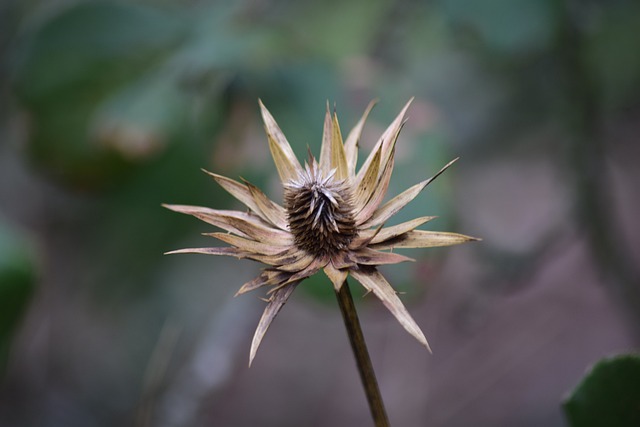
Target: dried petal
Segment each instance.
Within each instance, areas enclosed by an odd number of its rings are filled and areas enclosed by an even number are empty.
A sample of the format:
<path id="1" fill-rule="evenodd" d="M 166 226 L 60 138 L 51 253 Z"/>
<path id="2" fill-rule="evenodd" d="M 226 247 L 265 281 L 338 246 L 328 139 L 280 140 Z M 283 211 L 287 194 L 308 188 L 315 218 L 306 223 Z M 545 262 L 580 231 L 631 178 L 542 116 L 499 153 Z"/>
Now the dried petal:
<path id="1" fill-rule="evenodd" d="M 357 266 L 351 251 L 344 251 L 337 254 L 332 257 L 331 261 L 333 265 L 336 269 L 344 269 L 349 268 Z"/>
<path id="2" fill-rule="evenodd" d="M 355 205 L 357 207 L 364 207 L 370 199 L 378 183 L 381 154 L 381 150 L 379 148 L 376 152 L 372 160 L 369 164 L 360 182 L 356 180 Z"/>
<path id="3" fill-rule="evenodd" d="M 256 187 L 246 181 L 242 184 L 232 179 L 215 174 L 204 169 L 201 170 L 213 177 L 219 185 L 233 196 L 244 204 L 263 220 L 278 227 L 283 230 L 287 230 L 286 216 L 283 208 L 272 201 Z"/>
<path id="4" fill-rule="evenodd" d="M 234 180 L 208 171 L 202 168 L 202 171 L 213 177 L 216 182 L 225 190 L 234 197 L 241 202 L 258 215 L 260 215 L 260 211 L 249 190 L 246 186 Z M 266 220 L 268 218 L 264 217 L 262 218 Z"/>
<path id="5" fill-rule="evenodd" d="M 279 289 L 271 295 L 269 302 L 264 311 L 254 335 L 251 345 L 249 364 L 250 366 L 254 358 L 264 336 L 270 325 L 280 310 L 285 304 L 299 282 L 295 282 Z"/>
<path id="6" fill-rule="evenodd" d="M 405 114 L 413 100 L 413 97 L 405 106 L 391 124 L 382 135 L 374 147 L 371 153 L 361 168 L 357 175 L 357 181 L 361 180 L 362 175 L 373 159 L 374 154 L 377 150 L 381 149 L 381 164 L 386 164 L 392 152 L 393 146 L 394 145 L 404 121 Z"/>
<path id="7" fill-rule="evenodd" d="M 303 170 L 289 143 L 272 116 L 260 100 L 259 103 L 263 120 L 268 138 L 270 150 L 282 182 L 285 183 L 296 179 Z"/>
<path id="8" fill-rule="evenodd" d="M 276 285 L 284 282 L 288 280 L 291 274 L 283 272 L 271 270 L 264 270 L 259 276 L 252 280 L 246 283 L 238 290 L 234 296 L 237 296 L 264 286 L 271 285 Z"/>
<path id="9" fill-rule="evenodd" d="M 343 141 L 337 116 L 334 111 L 333 118 L 333 124 L 331 158 L 331 169 L 336 169 L 336 178 L 340 180 L 344 180 L 348 178 L 348 168 L 345 150 L 344 149 Z"/>
<path id="10" fill-rule="evenodd" d="M 322 144 L 319 164 L 321 170 L 327 171 L 336 169 L 335 177 L 339 180 L 345 180 L 348 176 L 348 170 L 344 147 L 337 117 L 335 113 L 331 117 L 328 102 L 324 125 Z"/>
<path id="11" fill-rule="evenodd" d="M 354 176 L 357 163 L 357 154 L 359 142 L 365 122 L 370 112 L 377 102 L 377 100 L 373 100 L 368 105 L 362 117 L 353 129 L 352 129 L 344 143 L 345 156 L 347 161 L 348 169 L 348 176 Z"/>
<path id="12" fill-rule="evenodd" d="M 216 238 L 224 242 L 232 245 L 243 251 L 265 255 L 274 255 L 282 253 L 283 251 L 287 249 L 288 245 L 277 245 L 273 243 L 264 243 L 226 233 L 221 233 L 218 232 L 214 233 L 204 233 L 204 235 Z"/>
<path id="13" fill-rule="evenodd" d="M 328 263 L 324 268 L 324 272 L 333 284 L 336 291 L 340 290 L 346 279 L 349 272 L 346 269 L 342 270 L 337 269 L 332 263 Z"/>
<path id="14" fill-rule="evenodd" d="M 368 248 L 364 248 L 354 252 L 354 260 L 360 265 L 373 265 L 396 264 L 401 262 L 414 261 L 416 260 L 399 254 L 388 252 L 382 252 Z"/>
<path id="15" fill-rule="evenodd" d="M 375 229 L 364 230 L 360 230 L 358 237 L 354 239 L 348 249 L 355 250 L 360 249 L 368 246 L 373 238 L 380 232 L 384 225 L 383 223 Z"/>
<path id="16" fill-rule="evenodd" d="M 187 248 L 166 252 L 165 255 L 177 254 L 186 253 L 201 254 L 212 255 L 220 255 L 233 256 L 239 258 L 245 258 L 245 252 L 239 249 L 231 247 L 205 247 L 203 248 Z"/>
<path id="17" fill-rule="evenodd" d="M 271 200 L 257 187 L 247 181 L 244 181 L 259 211 L 268 221 L 282 230 L 288 230 L 288 225 L 284 208 Z"/>
<path id="18" fill-rule="evenodd" d="M 455 233 L 434 231 L 414 230 L 398 236 L 381 243 L 371 245 L 372 248 L 377 249 L 408 248 L 422 248 L 446 246 L 455 245 L 471 241 L 479 241 L 480 239 L 473 237 Z"/>
<path id="19" fill-rule="evenodd" d="M 243 217 L 248 220 L 255 218 L 252 214 L 236 211 L 221 211 L 203 207 L 184 205 L 173 205 L 163 204 L 162 206 L 173 211 L 191 215 L 203 221 L 230 232 L 232 232 L 242 236 L 248 237 L 248 236 L 236 228 L 231 226 L 220 218 L 221 213 L 237 215 L 239 217 Z"/>
<path id="20" fill-rule="evenodd" d="M 416 197 L 426 186 L 432 182 L 449 167 L 460 158 L 455 158 L 442 168 L 440 171 L 430 178 L 409 188 L 399 195 L 388 201 L 373 214 L 371 218 L 362 225 L 363 228 L 373 227 L 382 224 L 394 215 Z"/>
<path id="21" fill-rule="evenodd" d="M 281 263 L 278 269 L 285 271 L 292 272 L 298 272 L 306 268 L 314 261 L 315 257 L 309 254 L 302 251 L 298 251 L 299 255 L 298 259 L 292 262 Z"/>
<path id="22" fill-rule="evenodd" d="M 252 254 L 251 259 L 270 265 L 272 265 L 283 271 L 295 271 L 295 268 L 301 265 L 306 266 L 311 262 L 310 257 L 307 253 L 298 249 L 294 246 L 290 246 L 284 251 L 275 255 L 268 255 Z"/>
<path id="23" fill-rule="evenodd" d="M 371 197 L 365 205 L 356 215 L 355 221 L 357 226 L 359 226 L 367 221 L 371 217 L 382 201 L 387 191 L 394 163 L 394 153 L 392 148 L 391 155 L 384 167 L 377 184 Z"/>
<path id="24" fill-rule="evenodd" d="M 371 238 L 370 243 L 373 244 L 380 243 L 397 236 L 413 230 L 419 226 L 436 218 L 435 216 L 425 216 L 408 221 L 394 226 L 383 228 L 378 232 Z"/>
<path id="25" fill-rule="evenodd" d="M 314 258 L 312 262 L 307 266 L 297 272 L 291 276 L 288 280 L 290 282 L 301 280 L 310 276 L 314 274 L 327 265 L 328 261 L 328 257 L 320 257 L 318 258 Z"/>
<path id="26" fill-rule="evenodd" d="M 333 124 L 329 108 L 328 100 L 326 106 L 326 111 L 324 120 L 322 140 L 319 161 L 320 170 L 326 171 L 331 170 L 331 152 L 332 146 L 333 128 Z"/>
<path id="27" fill-rule="evenodd" d="M 431 352 L 428 342 L 419 327 L 410 315 L 398 297 L 395 291 L 382 275 L 374 268 L 369 267 L 351 271 L 351 275 L 369 291 L 374 293 L 383 303 L 396 318 L 404 328 Z"/>
<path id="28" fill-rule="evenodd" d="M 232 228 L 238 230 L 245 235 L 255 240 L 266 243 L 274 242 L 280 246 L 293 243 L 293 238 L 291 234 L 287 232 L 270 227 L 267 225 L 260 222 L 224 213 L 219 213 L 217 219 L 220 224 L 225 224 Z M 221 226 L 221 228 L 226 228 Z"/>

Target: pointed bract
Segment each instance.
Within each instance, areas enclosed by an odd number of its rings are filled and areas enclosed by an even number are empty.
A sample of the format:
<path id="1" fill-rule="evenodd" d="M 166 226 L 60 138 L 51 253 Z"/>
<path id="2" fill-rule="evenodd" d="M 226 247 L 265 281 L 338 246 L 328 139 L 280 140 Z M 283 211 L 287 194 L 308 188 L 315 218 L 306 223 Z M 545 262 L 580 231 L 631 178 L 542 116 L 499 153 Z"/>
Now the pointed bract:
<path id="1" fill-rule="evenodd" d="M 260 320 L 252 340 L 249 361 L 249 366 L 251 365 L 258 349 L 267 330 L 278 313 L 285 304 L 299 282 L 295 282 L 279 289 L 272 294 Z"/>
<path id="2" fill-rule="evenodd" d="M 382 135 L 374 147 L 371 153 L 361 168 L 357 175 L 357 180 L 360 180 L 364 170 L 372 160 L 375 152 L 379 149 L 382 151 L 381 161 L 384 165 L 388 160 L 391 154 L 392 146 L 397 138 L 403 123 L 405 114 L 413 100 L 413 97 L 405 106 L 391 124 Z"/>
<path id="3" fill-rule="evenodd" d="M 258 208 L 251 194 L 246 186 L 234 180 L 208 171 L 202 168 L 202 171 L 214 178 L 214 179 L 221 187 L 238 200 L 244 204 L 252 211 L 259 214 Z"/>
<path id="4" fill-rule="evenodd" d="M 269 143 L 270 150 L 280 177 L 283 183 L 289 182 L 297 177 L 302 172 L 302 168 L 289 143 L 279 127 L 260 99 L 259 103 L 263 120 Z"/>
<path id="5" fill-rule="evenodd" d="M 396 318 L 404 328 L 431 352 L 429 345 L 424 335 L 416 323 L 410 315 L 398 297 L 396 292 L 381 274 L 375 268 L 368 268 L 352 271 L 351 275 L 369 291 L 376 295 Z"/>
<path id="6" fill-rule="evenodd" d="M 416 197 L 426 186 L 432 182 L 449 167 L 460 158 L 455 158 L 446 165 L 437 173 L 432 177 L 424 181 L 409 188 L 399 195 L 391 199 L 380 208 L 373 213 L 372 217 L 363 224 L 363 227 L 373 227 L 381 224 L 394 215 Z"/>
<path id="7" fill-rule="evenodd" d="M 274 285 L 276 286 L 287 281 L 291 274 L 288 273 L 270 270 L 264 270 L 259 276 L 252 280 L 246 283 L 236 292 L 235 296 L 237 296 L 254 290 L 264 286 L 270 285 Z"/>
<path id="8" fill-rule="evenodd" d="M 381 154 L 380 150 L 377 150 L 372 160 L 368 166 L 361 180 L 356 183 L 355 192 L 355 206 L 365 206 L 368 201 L 370 200 L 378 182 Z"/>
<path id="9" fill-rule="evenodd" d="M 358 265 L 376 265 L 395 264 L 410 261 L 416 261 L 413 259 L 396 253 L 379 251 L 369 248 L 364 248 L 354 252 L 354 258 Z"/>
<path id="10" fill-rule="evenodd" d="M 333 284 L 336 291 L 340 290 L 346 279 L 349 272 L 345 269 L 341 270 L 334 267 L 333 263 L 329 263 L 324 267 L 324 272 Z"/>
<path id="11" fill-rule="evenodd" d="M 355 172 L 357 165 L 357 153 L 359 142 L 365 122 L 370 112 L 378 101 L 373 99 L 368 105 L 362 117 L 354 128 L 352 129 L 344 143 L 345 156 L 347 160 L 348 168 L 348 176 L 355 176 Z"/>
<path id="12" fill-rule="evenodd" d="M 360 225 L 367 221 L 371 217 L 382 201 L 388 188 L 394 164 L 394 154 L 392 150 L 391 154 L 380 175 L 377 183 L 371 196 L 362 208 L 357 214 L 355 219 L 356 225 Z"/>
<path id="13" fill-rule="evenodd" d="M 288 246 L 286 245 L 277 245 L 273 243 L 265 243 L 245 238 L 228 233 L 223 233 L 217 232 L 215 233 L 203 233 L 205 235 L 216 238 L 226 243 L 230 244 L 239 249 L 247 252 L 265 255 L 274 255 L 282 253 Z"/>
<path id="14" fill-rule="evenodd" d="M 405 233 L 413 230 L 419 226 L 434 219 L 437 217 L 431 216 L 422 217 L 411 220 L 394 226 L 383 228 L 374 236 L 373 236 L 369 243 L 373 244 L 380 243 Z"/>
<path id="15" fill-rule="evenodd" d="M 339 125 L 337 117 L 335 113 L 331 116 L 328 103 L 325 118 L 320 158 L 319 163 L 320 169 L 325 171 L 336 170 L 335 175 L 336 179 L 341 180 L 347 179 L 348 175 L 348 168 L 346 156 Z"/>
<path id="16" fill-rule="evenodd" d="M 288 230 L 288 225 L 284 208 L 271 200 L 257 187 L 247 181 L 245 181 L 246 186 L 256 205 L 256 209 L 261 213 L 265 220 L 269 221 L 269 222 L 282 230 Z"/>
<path id="17" fill-rule="evenodd" d="M 455 233 L 419 230 L 413 230 L 378 244 L 372 244 L 371 247 L 377 249 L 410 248 L 423 248 L 447 246 L 455 245 L 473 241 L 479 241 L 480 239 L 473 237 Z"/>

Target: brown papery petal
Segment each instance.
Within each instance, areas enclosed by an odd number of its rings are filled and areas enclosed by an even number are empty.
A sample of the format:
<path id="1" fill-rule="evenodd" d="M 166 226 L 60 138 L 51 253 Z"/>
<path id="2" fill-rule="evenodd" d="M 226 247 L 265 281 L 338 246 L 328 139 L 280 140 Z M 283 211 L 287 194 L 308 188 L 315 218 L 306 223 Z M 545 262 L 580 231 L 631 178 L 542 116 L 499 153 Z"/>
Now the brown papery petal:
<path id="1" fill-rule="evenodd" d="M 327 265 L 328 258 L 324 257 L 320 257 L 318 258 L 314 258 L 310 264 L 291 276 L 287 281 L 290 282 L 302 280 L 314 274 Z"/>
<path id="2" fill-rule="evenodd" d="M 245 181 L 245 183 L 259 210 L 269 222 L 282 230 L 288 230 L 288 224 L 286 218 L 286 213 L 283 207 L 274 202 L 265 195 L 260 189 L 249 182 Z"/>
<path id="3" fill-rule="evenodd" d="M 215 233 L 204 233 L 204 235 L 216 238 L 224 242 L 232 245 L 243 251 L 253 253 L 267 255 L 275 255 L 284 251 L 289 245 L 276 245 L 272 243 L 264 243 L 226 233 L 221 233 L 217 232 Z"/>
<path id="4" fill-rule="evenodd" d="M 270 325 L 278 313 L 285 304 L 299 282 L 295 282 L 279 289 L 271 295 L 269 302 L 264 311 L 254 335 L 251 345 L 249 365 L 250 367 L 255 357 L 257 351 L 264 336 Z"/>
<path id="5" fill-rule="evenodd" d="M 352 270 L 351 275 L 369 291 L 374 293 L 397 319 L 404 328 L 431 352 L 428 342 L 419 327 L 410 315 L 398 297 L 396 292 L 381 274 L 374 268 L 363 268 L 359 270 Z"/>
<path id="6" fill-rule="evenodd" d="M 363 165 L 357 175 L 357 181 L 361 180 L 363 174 L 365 169 L 368 168 L 369 164 L 373 159 L 374 154 L 379 148 L 381 151 L 381 163 L 385 165 L 391 155 L 393 146 L 403 124 L 405 114 L 414 98 L 411 98 L 391 124 L 381 136 Z"/>
<path id="7" fill-rule="evenodd" d="M 345 156 L 347 161 L 348 169 L 348 176 L 353 177 L 355 176 L 355 171 L 357 163 L 357 155 L 359 142 L 365 122 L 370 112 L 377 102 L 377 100 L 372 100 L 368 105 L 362 117 L 353 129 L 352 129 L 344 143 Z"/>
<path id="8" fill-rule="evenodd" d="M 356 263 L 352 255 L 352 251 L 342 251 L 332 256 L 331 262 L 336 269 L 343 269 L 348 268 L 355 267 Z"/>
<path id="9" fill-rule="evenodd" d="M 399 195 L 393 198 L 387 202 L 374 213 L 371 218 L 361 226 L 365 228 L 376 226 L 385 222 L 415 198 L 426 186 L 432 182 L 449 167 L 460 158 L 455 158 L 442 168 L 440 171 L 430 178 L 409 188 Z"/>
<path id="10" fill-rule="evenodd" d="M 393 169 L 394 161 L 394 153 L 392 150 L 391 156 L 386 163 L 371 197 L 364 207 L 356 214 L 355 222 L 357 226 L 359 226 L 367 221 L 371 217 L 382 201 L 387 191 Z"/>
<path id="11" fill-rule="evenodd" d="M 248 221 L 254 221 L 258 223 L 263 223 L 258 217 L 252 214 L 243 212 L 226 210 L 217 210 L 204 207 L 185 205 L 175 205 L 163 204 L 162 206 L 173 211 L 194 216 L 199 219 L 205 222 L 228 231 L 244 236 L 249 236 L 232 226 L 226 221 L 223 218 L 231 215 Z"/>
<path id="12" fill-rule="evenodd" d="M 340 270 L 334 267 L 333 263 L 329 262 L 324 268 L 324 272 L 333 284 L 336 291 L 340 290 L 346 279 L 348 274 L 348 270 Z"/>
<path id="13" fill-rule="evenodd" d="M 269 146 L 278 172 L 283 183 L 285 183 L 297 178 L 302 172 L 302 168 L 291 147 L 285 136 L 269 112 L 260 99 L 259 102 L 262 116 L 269 142 Z"/>
<path id="14" fill-rule="evenodd" d="M 324 120 L 322 140 L 321 145 L 321 150 L 319 160 L 320 170 L 327 171 L 331 170 L 331 152 L 332 146 L 333 126 L 333 122 L 331 117 L 328 100 L 326 106 L 326 111 Z"/>
<path id="15" fill-rule="evenodd" d="M 166 252 L 165 255 L 179 254 L 184 253 L 200 254 L 211 255 L 216 255 L 233 256 L 239 258 L 245 258 L 246 253 L 241 250 L 237 248 L 229 247 L 207 247 L 203 248 L 187 248 Z"/>
<path id="16" fill-rule="evenodd" d="M 377 150 L 372 160 L 368 166 L 361 180 L 355 183 L 356 188 L 355 193 L 355 204 L 356 208 L 361 209 L 365 206 L 370 199 L 377 185 L 380 165 L 381 154 L 380 150 Z"/>
<path id="17" fill-rule="evenodd" d="M 273 137 L 268 136 L 269 145 L 273 160 L 282 183 L 285 183 L 293 181 L 300 175 L 301 168 L 297 169 L 295 165 L 285 154 L 281 146 L 277 144 Z"/>
<path id="18" fill-rule="evenodd" d="M 331 117 L 328 102 L 324 125 L 321 152 L 319 162 L 321 170 L 326 172 L 331 170 L 336 169 L 335 177 L 339 180 L 345 180 L 348 176 L 348 167 L 341 134 L 337 117 L 335 113 Z"/>
<path id="19" fill-rule="evenodd" d="M 478 241 L 482 239 L 455 233 L 434 231 L 414 230 L 388 240 L 379 244 L 371 245 L 372 248 L 377 249 L 408 248 L 425 248 L 455 245 L 471 241 Z"/>
<path id="20" fill-rule="evenodd" d="M 408 221 L 394 226 L 383 228 L 374 236 L 372 238 L 369 243 L 373 244 L 380 243 L 397 236 L 413 230 L 419 226 L 436 218 L 435 216 L 425 216 Z"/>
<path id="21" fill-rule="evenodd" d="M 226 224 L 227 224 L 253 239 L 264 243 L 275 242 L 279 245 L 285 245 L 293 242 L 293 237 L 290 233 L 253 221 L 231 215 L 219 214 L 219 220 Z"/>
<path id="22" fill-rule="evenodd" d="M 245 205 L 254 212 L 265 220 L 268 219 L 263 215 L 262 215 L 249 190 L 246 186 L 234 180 L 208 171 L 202 168 L 202 171 L 213 177 L 216 182 L 225 190 L 234 197 Z"/>
<path id="23" fill-rule="evenodd" d="M 264 270 L 259 276 L 252 280 L 246 283 L 238 290 L 234 296 L 237 296 L 264 286 L 272 285 L 276 285 L 284 282 L 288 280 L 290 276 L 290 273 L 281 272 L 272 270 Z"/>
<path id="24" fill-rule="evenodd" d="M 311 262 L 313 257 L 311 257 L 305 252 L 294 247 L 289 247 L 283 252 L 273 255 L 263 255 L 259 254 L 251 255 L 251 259 L 274 266 L 280 270 L 285 271 L 295 272 L 300 264 L 306 266 Z"/>
<path id="25" fill-rule="evenodd" d="M 331 169 L 336 169 L 336 178 L 340 180 L 344 180 L 348 178 L 348 166 L 338 119 L 336 114 L 334 111 L 333 118 L 332 147 L 331 152 Z"/>
<path id="26" fill-rule="evenodd" d="M 374 265 L 395 264 L 410 261 L 416 261 L 413 259 L 399 254 L 388 252 L 382 252 L 368 248 L 364 248 L 354 252 L 354 260 L 360 265 Z"/>
<path id="27" fill-rule="evenodd" d="M 296 261 L 280 264 L 278 267 L 279 270 L 291 272 L 298 272 L 304 269 L 310 265 L 314 261 L 315 257 L 312 255 L 310 255 L 303 251 L 299 251 L 300 255 Z"/>

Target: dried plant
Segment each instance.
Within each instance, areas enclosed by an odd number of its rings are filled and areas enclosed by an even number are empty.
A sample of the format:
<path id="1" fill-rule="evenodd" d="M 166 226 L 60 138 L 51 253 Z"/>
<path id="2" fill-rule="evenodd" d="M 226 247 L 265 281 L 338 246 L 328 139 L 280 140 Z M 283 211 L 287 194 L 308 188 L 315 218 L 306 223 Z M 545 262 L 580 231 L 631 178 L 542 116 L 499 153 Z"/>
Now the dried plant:
<path id="1" fill-rule="evenodd" d="M 258 277 L 243 285 L 236 295 L 269 286 L 267 304 L 252 341 L 250 353 L 250 365 L 270 324 L 298 285 L 306 278 L 322 270 L 334 286 L 376 426 L 388 426 L 388 421 L 347 282 L 349 274 L 368 291 L 377 296 L 408 332 L 429 350 L 428 341 L 398 297 L 396 292 L 376 267 L 381 265 L 412 261 L 408 257 L 389 251 L 398 248 L 420 248 L 453 245 L 479 239 L 459 234 L 415 229 L 435 217 L 428 216 L 384 228 L 385 222 L 412 200 L 431 182 L 456 160 L 451 161 L 432 177 L 415 185 L 383 204 L 394 165 L 395 146 L 410 100 L 379 139 L 361 168 L 356 172 L 358 143 L 367 117 L 374 103 L 370 103 L 361 119 L 343 142 L 336 113 L 331 114 L 327 105 L 320 157 L 318 161 L 311 153 L 303 167 L 295 156 L 289 143 L 271 115 L 260 101 L 260 106 L 271 153 L 284 188 L 284 207 L 274 202 L 259 189 L 247 181 L 239 182 L 207 171 L 222 187 L 246 206 L 249 212 L 180 205 L 164 205 L 169 209 L 194 216 L 226 231 L 206 234 L 231 246 L 181 249 L 169 253 L 197 253 L 248 258 L 268 265 Z"/>
<path id="2" fill-rule="evenodd" d="M 254 336 L 250 353 L 251 362 L 269 325 L 297 286 L 306 278 L 322 270 L 332 282 L 336 290 L 340 289 L 349 274 L 367 290 L 377 296 L 411 335 L 428 348 L 427 340 L 398 297 L 395 291 L 375 267 L 413 260 L 405 256 L 384 250 L 400 248 L 419 248 L 454 245 L 477 239 L 462 234 L 419 230 L 415 228 L 435 218 L 426 216 L 385 228 L 384 223 L 414 198 L 457 159 L 453 160 L 432 177 L 415 185 L 382 205 L 394 165 L 395 145 L 411 100 L 385 131 L 360 169 L 356 172 L 358 142 L 366 119 L 374 103 L 370 103 L 361 119 L 343 142 L 336 113 L 331 114 L 327 106 L 320 157 L 318 161 L 310 154 L 303 167 L 295 156 L 288 141 L 269 112 L 260 101 L 260 106 L 271 153 L 284 188 L 284 207 L 274 202 L 257 187 L 246 181 L 240 182 L 206 171 L 226 190 L 249 208 L 247 212 L 181 205 L 164 205 L 174 211 L 192 215 L 227 232 L 216 232 L 207 234 L 231 246 L 181 249 L 169 253 L 195 253 L 230 256 L 253 259 L 268 265 L 258 277 L 242 286 L 237 294 L 268 286 L 270 298 Z"/>

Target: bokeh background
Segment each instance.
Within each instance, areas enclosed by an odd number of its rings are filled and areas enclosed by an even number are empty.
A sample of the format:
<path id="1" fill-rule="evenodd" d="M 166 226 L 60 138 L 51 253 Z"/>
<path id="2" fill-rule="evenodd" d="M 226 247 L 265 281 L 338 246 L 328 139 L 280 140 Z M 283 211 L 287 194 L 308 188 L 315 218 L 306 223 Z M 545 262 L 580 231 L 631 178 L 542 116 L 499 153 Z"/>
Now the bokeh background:
<path id="1" fill-rule="evenodd" d="M 319 147 L 325 102 L 335 103 L 345 135 L 371 99 L 380 99 L 365 129 L 360 149 L 366 152 L 408 99 L 416 97 L 399 141 L 391 195 L 431 175 L 454 156 L 462 159 L 399 214 L 397 221 L 424 215 L 439 215 L 430 227 L 483 237 L 481 244 L 411 252 L 418 262 L 384 270 L 431 342 L 433 356 L 412 339 L 375 298 L 355 296 L 392 426 L 564 426 L 560 403 L 592 363 L 604 356 L 638 349 L 640 338 L 640 196 L 640 3 L 632 0 L 350 1 L 151 1 L 4 0 L 0 12 L 0 426 L 362 426 L 372 423 L 330 283 L 320 275 L 301 286 L 271 327 L 252 367 L 247 369 L 250 340 L 264 304 L 256 293 L 233 299 L 236 289 L 259 272 L 258 263 L 194 255 L 162 256 L 166 250 L 214 243 L 199 233 L 213 231 L 205 223 L 161 209 L 163 202 L 230 208 L 239 206 L 199 169 L 251 180 L 278 201 L 282 195 L 259 119 L 257 98 L 264 100 L 300 156 Z"/>

